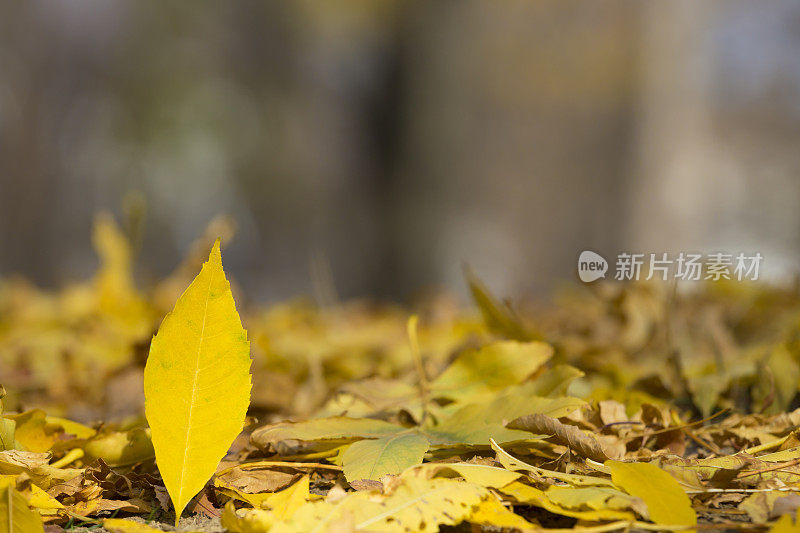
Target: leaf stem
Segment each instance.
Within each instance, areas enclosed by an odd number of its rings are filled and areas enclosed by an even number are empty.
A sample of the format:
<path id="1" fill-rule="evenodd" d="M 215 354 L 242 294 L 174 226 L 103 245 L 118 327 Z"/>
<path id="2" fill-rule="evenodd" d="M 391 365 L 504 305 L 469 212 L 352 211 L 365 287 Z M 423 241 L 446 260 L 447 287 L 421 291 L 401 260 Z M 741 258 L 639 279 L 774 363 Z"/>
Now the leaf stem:
<path id="1" fill-rule="evenodd" d="M 428 402 L 429 398 L 429 383 L 425 372 L 418 340 L 418 315 L 412 315 L 408 320 L 407 325 L 407 329 L 411 351 L 419 381 L 419 387 L 423 413 L 419 425 L 422 426 L 429 416 Z"/>

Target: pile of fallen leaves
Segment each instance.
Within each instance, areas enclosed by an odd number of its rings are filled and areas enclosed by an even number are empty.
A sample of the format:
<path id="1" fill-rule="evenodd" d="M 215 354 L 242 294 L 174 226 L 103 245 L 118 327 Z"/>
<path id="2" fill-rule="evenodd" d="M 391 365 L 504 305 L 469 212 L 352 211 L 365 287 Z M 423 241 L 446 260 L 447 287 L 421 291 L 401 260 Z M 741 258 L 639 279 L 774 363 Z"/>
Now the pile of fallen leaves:
<path id="1" fill-rule="evenodd" d="M 131 532 L 186 528 L 243 532 L 433 531 L 454 526 L 474 531 L 573 529 L 582 531 L 740 529 L 793 531 L 800 500 L 800 289 L 718 281 L 689 289 L 655 283 L 595 284 L 567 290 L 548 307 L 510 306 L 495 299 L 470 272 L 466 275 L 476 306 L 463 310 L 441 295 L 410 309 L 361 302 L 320 305 L 301 300 L 265 308 L 249 305 L 223 269 L 218 227 L 213 224 L 171 276 L 144 289 L 135 282 L 131 241 L 109 216 L 98 217 L 93 238 L 101 263 L 93 280 L 49 293 L 18 279 L 0 281 L 0 379 L 4 386 L 0 424 L 0 533 L 68 530 L 79 527 Z"/>

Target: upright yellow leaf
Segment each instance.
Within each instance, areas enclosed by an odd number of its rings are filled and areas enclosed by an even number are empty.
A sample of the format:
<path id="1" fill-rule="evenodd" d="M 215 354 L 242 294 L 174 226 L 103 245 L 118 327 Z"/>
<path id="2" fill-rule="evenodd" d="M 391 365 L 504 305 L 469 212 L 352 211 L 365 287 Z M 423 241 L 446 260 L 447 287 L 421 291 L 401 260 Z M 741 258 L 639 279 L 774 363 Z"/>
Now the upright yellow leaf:
<path id="1" fill-rule="evenodd" d="M 30 509 L 24 497 L 15 489 L 11 485 L 7 484 L 0 490 L 0 533 L 41 533 L 44 531 L 41 517 L 35 512 Z"/>
<path id="2" fill-rule="evenodd" d="M 165 317 L 157 334 L 153 339 L 144 374 L 145 404 L 146 416 L 151 429 L 157 464 L 176 511 L 176 525 L 189 500 L 202 489 L 243 427 L 251 391 L 249 343 L 235 307 L 235 303 L 221 264 L 220 243 L 218 239 L 199 274 L 177 301 L 174 310 Z"/>

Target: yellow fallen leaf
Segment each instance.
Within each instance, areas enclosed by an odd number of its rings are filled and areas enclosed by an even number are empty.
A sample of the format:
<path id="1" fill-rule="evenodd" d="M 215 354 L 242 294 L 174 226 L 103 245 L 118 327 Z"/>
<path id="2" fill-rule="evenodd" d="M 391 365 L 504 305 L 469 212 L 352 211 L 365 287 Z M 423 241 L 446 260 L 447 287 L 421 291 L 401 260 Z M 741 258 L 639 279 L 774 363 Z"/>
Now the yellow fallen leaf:
<path id="1" fill-rule="evenodd" d="M 283 422 L 262 427 L 255 430 L 250 439 L 255 446 L 265 449 L 272 444 L 287 439 L 304 441 L 338 439 L 376 438 L 393 435 L 406 429 L 402 426 L 376 419 L 366 418 L 353 418 L 341 416 L 327 418 L 315 419 L 295 423 L 289 422 Z"/>
<path id="2" fill-rule="evenodd" d="M 55 484 L 67 481 L 81 475 L 84 471 L 83 469 L 63 468 L 57 468 L 47 464 L 50 458 L 50 453 L 39 453 L 12 450 L 0 452 L 0 483 L 5 483 L 9 478 L 13 479 L 18 475 L 23 473 L 30 477 L 31 481 L 40 488 L 47 490 Z"/>
<path id="3" fill-rule="evenodd" d="M 405 531 L 436 532 L 441 525 L 455 525 L 469 518 L 473 508 L 490 495 L 486 489 L 469 483 L 446 479 L 423 480 L 418 478 L 407 478 L 388 496 L 380 501 L 375 501 L 369 493 L 356 493 L 348 497 L 348 503 L 343 502 L 342 507 L 352 512 L 357 530 L 374 531 L 400 530 Z"/>
<path id="4" fill-rule="evenodd" d="M 546 492 L 519 481 L 515 481 L 499 490 L 504 494 L 513 497 L 517 502 L 542 508 L 553 513 L 589 521 L 602 521 L 633 520 L 636 516 L 631 512 L 609 508 L 593 509 L 573 509 L 550 500 Z"/>
<path id="5" fill-rule="evenodd" d="M 0 533 L 44 533 L 43 525 L 41 517 L 36 513 L 30 510 L 24 497 L 15 489 L 10 485 L 6 485 L 0 491 Z"/>
<path id="6" fill-rule="evenodd" d="M 231 498 L 247 503 L 256 509 L 263 508 L 269 508 L 274 509 L 276 514 L 282 519 L 288 518 L 296 508 L 310 498 L 309 489 L 309 476 L 305 475 L 296 482 L 285 488 L 276 492 L 248 492 L 217 475 L 214 480 L 215 490 Z"/>
<path id="7" fill-rule="evenodd" d="M 232 501 L 226 504 L 221 517 L 221 524 L 226 530 L 238 533 L 265 533 L 271 530 L 278 519 L 273 511 L 267 510 L 254 509 L 245 511 L 243 510 L 237 513 Z"/>
<path id="8" fill-rule="evenodd" d="M 103 527 L 113 533 L 154 533 L 160 531 L 145 524 L 125 519 L 115 519 L 105 519 L 103 522 Z"/>
<path id="9" fill-rule="evenodd" d="M 768 533 L 797 533 L 800 529 L 800 522 L 793 523 L 792 518 L 790 514 L 784 514 L 775 522 L 773 524 Z"/>
<path id="10" fill-rule="evenodd" d="M 555 418 L 568 415 L 586 403 L 576 398 L 567 397 L 559 398 L 545 398 L 526 395 L 512 388 L 508 388 L 504 392 L 494 395 L 494 400 L 472 403 L 459 408 L 450 416 L 444 416 L 438 424 L 424 431 L 434 445 L 468 444 L 477 445 L 486 445 L 493 439 L 498 442 L 508 442 L 546 437 L 547 435 L 535 436 L 526 431 L 510 429 L 504 426 L 505 422 L 515 419 L 522 415 L 533 413 L 543 413 Z"/>
<path id="11" fill-rule="evenodd" d="M 387 531 L 432 533 L 440 530 L 440 525 L 455 525 L 469 519 L 484 499 L 492 497 L 487 489 L 466 482 L 449 479 L 425 479 L 411 477 L 402 479 L 391 493 L 378 495 L 370 491 L 350 492 L 334 503 L 324 500 L 305 503 L 297 509 L 288 520 L 279 520 L 273 511 L 251 510 L 236 512 L 229 502 L 222 517 L 223 526 L 234 532 L 245 533 L 304 533 L 310 531 Z M 497 520 L 508 519 L 498 516 Z"/>
<path id="12" fill-rule="evenodd" d="M 738 509 L 746 512 L 750 519 L 755 524 L 763 524 L 767 522 L 777 500 L 788 497 L 794 499 L 794 495 L 779 491 L 771 491 L 769 492 L 759 492 L 748 495 L 739 505 Z"/>
<path id="13" fill-rule="evenodd" d="M 257 493 L 249 494 L 222 482 L 218 479 L 215 479 L 215 490 L 217 494 L 221 494 L 226 496 L 229 498 L 244 502 L 255 508 L 260 508 L 262 503 L 270 493 Z"/>
<path id="14" fill-rule="evenodd" d="M 629 511 L 630 510 L 643 514 L 647 514 L 647 509 L 643 501 L 639 498 L 629 495 L 614 488 L 602 487 L 579 487 L 551 486 L 545 492 L 546 497 L 552 502 L 565 508 L 580 509 Z"/>
<path id="15" fill-rule="evenodd" d="M 53 514 L 56 510 L 64 508 L 64 505 L 33 483 L 27 483 L 28 487 L 23 490 L 17 487 L 18 476 L 14 475 L 0 474 L 0 488 L 11 487 L 17 489 L 26 500 L 29 506 L 37 509 L 40 514 Z"/>
<path id="16" fill-rule="evenodd" d="M 261 504 L 262 507 L 268 507 L 272 509 L 278 519 L 285 520 L 291 517 L 295 511 L 307 501 L 310 497 L 310 475 L 304 475 L 301 479 L 289 487 L 276 493 L 271 493 Z"/>
<path id="17" fill-rule="evenodd" d="M 30 494 L 27 499 L 29 505 L 41 511 L 44 510 L 50 511 L 64 508 L 63 504 L 51 496 L 37 485 L 31 484 L 29 488 Z"/>
<path id="18" fill-rule="evenodd" d="M 97 459 L 102 459 L 110 466 L 126 466 L 153 458 L 154 452 L 149 430 L 137 428 L 124 432 L 113 431 L 98 434 L 88 440 L 83 447 L 89 464 Z"/>
<path id="19" fill-rule="evenodd" d="M 0 384 L 0 451 L 15 449 L 16 442 L 14 436 L 16 428 L 15 422 L 3 416 L 4 411 L 3 400 L 6 394 L 5 388 Z"/>
<path id="20" fill-rule="evenodd" d="M 16 444 L 14 436 L 15 430 L 15 422 L 0 415 L 0 450 L 10 450 L 14 449 Z"/>
<path id="21" fill-rule="evenodd" d="M 51 453 L 40 453 L 16 450 L 8 450 L 0 452 L 0 474 L 6 474 L 15 475 L 21 473 L 26 470 L 42 466 L 47 465 L 51 457 Z"/>
<path id="22" fill-rule="evenodd" d="M 57 468 L 50 465 L 42 465 L 37 467 L 20 469 L 19 472 L 24 472 L 30 476 L 32 482 L 43 489 L 47 490 L 54 485 L 68 481 L 82 474 L 85 469 L 67 468 Z M 0 463 L 0 467 L 3 467 L 2 463 Z"/>
<path id="23" fill-rule="evenodd" d="M 63 418 L 51 416 L 47 416 L 46 419 L 47 423 L 59 426 L 63 429 L 66 434 L 74 436 L 79 439 L 86 439 L 91 437 L 98 433 L 94 429 L 79 423 Z"/>
<path id="24" fill-rule="evenodd" d="M 421 463 L 424 455 L 430 446 L 429 441 L 423 436 L 414 432 L 398 434 L 377 439 L 366 439 L 353 443 L 343 452 L 341 457 L 344 474 L 348 481 L 363 479 L 377 480 L 388 474 L 394 475 L 398 474 L 410 466 Z"/>
<path id="25" fill-rule="evenodd" d="M 611 460 L 604 463 L 611 471 L 612 481 L 617 487 L 631 495 L 642 499 L 647 506 L 650 520 L 658 524 L 681 525 L 695 525 L 697 521 L 696 513 L 691 506 L 691 501 L 675 479 L 665 471 L 650 463 L 625 463 Z"/>
<path id="26" fill-rule="evenodd" d="M 497 341 L 475 350 L 466 350 L 431 383 L 431 394 L 435 397 L 463 398 L 468 397 L 476 392 L 487 390 L 496 390 L 522 381 L 537 370 L 553 356 L 553 349 L 550 345 L 540 342 Z"/>
<path id="27" fill-rule="evenodd" d="M 127 519 L 119 519 L 112 518 L 103 520 L 103 527 L 107 530 L 113 533 L 163 533 L 163 530 L 152 527 L 142 523 Z"/>
<path id="28" fill-rule="evenodd" d="M 48 424 L 46 420 L 46 413 L 39 409 L 35 409 L 14 415 L 7 415 L 7 418 L 14 421 L 16 425 L 15 438 L 17 442 L 23 446 L 25 450 L 39 453 L 49 451 L 56 439 L 60 428 L 52 424 Z"/>
<path id="29" fill-rule="evenodd" d="M 503 528 L 524 530 L 535 528 L 536 525 L 528 521 L 503 505 L 501 501 L 495 497 L 488 497 L 483 500 L 477 505 L 469 518 L 469 522 L 486 526 L 493 526 L 496 528 Z"/>
<path id="30" fill-rule="evenodd" d="M 157 334 L 153 339 L 144 373 L 145 411 L 151 429 L 157 464 L 176 511 L 176 524 L 190 499 L 202 489 L 243 427 L 251 392 L 249 342 L 240 320 L 230 288 L 222 267 L 219 239 L 198 275 L 178 300 L 173 311 L 165 317 Z"/>
<path id="31" fill-rule="evenodd" d="M 39 453 L 61 449 L 69 442 L 67 435 L 74 436 L 79 439 L 85 439 L 94 435 L 96 431 L 81 424 L 61 418 L 47 416 L 45 412 L 39 409 L 34 409 L 22 413 L 6 416 L 7 419 L 14 422 L 15 430 L 14 436 L 18 449 Z"/>
<path id="32" fill-rule="evenodd" d="M 607 479 L 593 476 L 575 474 L 571 474 L 548 470 L 531 465 L 514 457 L 501 447 L 500 447 L 493 438 L 490 442 L 492 448 L 497 454 L 497 461 L 501 463 L 506 469 L 513 471 L 527 471 L 541 478 L 554 478 L 574 486 L 606 486 L 613 487 L 613 483 Z"/>
<path id="33" fill-rule="evenodd" d="M 448 477 L 444 475 L 451 471 L 461 477 L 467 482 L 489 488 L 500 488 L 520 478 L 521 474 L 503 468 L 473 463 L 443 463 L 429 462 L 409 468 L 401 477 L 408 477 L 413 475 L 430 478 L 439 476 Z"/>

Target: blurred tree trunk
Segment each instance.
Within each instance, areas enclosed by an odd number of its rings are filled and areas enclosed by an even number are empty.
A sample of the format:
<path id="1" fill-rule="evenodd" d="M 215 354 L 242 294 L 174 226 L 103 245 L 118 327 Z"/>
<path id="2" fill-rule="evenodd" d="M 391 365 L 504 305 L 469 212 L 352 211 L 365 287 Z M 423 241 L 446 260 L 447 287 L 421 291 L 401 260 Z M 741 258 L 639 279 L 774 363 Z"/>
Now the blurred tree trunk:
<path id="1" fill-rule="evenodd" d="M 466 1 L 462 2 L 418 2 L 406 35 L 406 60 L 416 66 L 410 70 L 404 113 L 402 186 L 396 236 L 405 291 L 433 278 L 449 288 L 464 287 L 460 266 L 466 261 L 501 295 L 524 288 L 537 292 L 550 291 L 555 280 L 574 279 L 576 258 L 582 249 L 608 249 L 617 241 L 631 146 L 630 130 L 635 73 L 638 2 L 619 2 L 596 4 L 575 1 L 507 2 L 502 10 L 490 2 Z"/>

